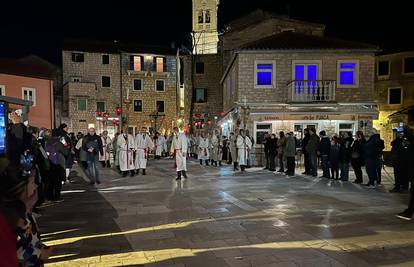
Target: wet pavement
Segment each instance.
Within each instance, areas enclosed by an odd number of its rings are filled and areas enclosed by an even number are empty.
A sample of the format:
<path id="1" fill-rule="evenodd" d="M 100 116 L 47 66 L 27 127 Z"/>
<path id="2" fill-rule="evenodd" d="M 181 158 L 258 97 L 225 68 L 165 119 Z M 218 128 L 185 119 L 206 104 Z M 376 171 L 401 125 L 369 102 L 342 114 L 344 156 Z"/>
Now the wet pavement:
<path id="1" fill-rule="evenodd" d="M 188 179 L 176 182 L 171 160 L 149 161 L 148 175 L 122 178 L 112 169 L 103 170 L 103 183 L 96 187 L 89 186 L 79 171 L 72 174 L 75 182 L 64 187 L 63 197 L 65 201 L 42 209 L 42 215 L 38 220 L 46 243 L 55 247 L 54 254 L 48 266 L 213 266 L 366 266 L 414 266 L 414 223 L 396 219 L 394 214 L 403 210 L 408 202 L 409 194 L 391 194 L 386 191 L 391 187 L 389 173 L 384 174 L 384 186 L 374 189 L 368 189 L 361 185 L 322 178 L 305 177 L 301 175 L 293 177 L 272 173 L 256 168 L 248 169 L 247 174 L 234 174 L 229 166 L 217 167 L 201 167 L 194 161 L 189 163 Z"/>

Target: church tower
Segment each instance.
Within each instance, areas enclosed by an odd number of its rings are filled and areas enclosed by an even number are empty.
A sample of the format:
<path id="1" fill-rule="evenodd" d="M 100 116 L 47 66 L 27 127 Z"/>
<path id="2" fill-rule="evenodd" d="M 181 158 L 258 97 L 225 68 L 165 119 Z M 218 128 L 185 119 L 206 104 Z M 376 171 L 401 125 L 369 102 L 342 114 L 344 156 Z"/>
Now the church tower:
<path id="1" fill-rule="evenodd" d="M 196 54 L 217 54 L 218 38 L 218 33 L 217 29 L 218 19 L 218 10 L 219 0 L 192 0 L 193 26 L 192 24 L 193 53 Z"/>

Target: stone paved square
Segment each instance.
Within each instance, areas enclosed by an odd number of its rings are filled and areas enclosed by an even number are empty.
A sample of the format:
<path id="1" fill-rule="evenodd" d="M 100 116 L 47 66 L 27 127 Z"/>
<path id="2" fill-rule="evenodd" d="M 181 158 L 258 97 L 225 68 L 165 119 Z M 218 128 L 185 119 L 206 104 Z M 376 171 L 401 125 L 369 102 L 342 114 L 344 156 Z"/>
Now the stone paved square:
<path id="1" fill-rule="evenodd" d="M 392 179 L 385 174 L 385 186 L 375 189 L 368 189 L 356 184 L 298 175 L 291 177 L 272 173 L 256 168 L 248 169 L 247 174 L 233 174 L 231 166 L 215 167 L 201 167 L 194 161 L 189 162 L 189 178 L 176 183 L 171 160 L 149 161 L 148 175 L 122 178 L 112 169 L 103 169 L 103 183 L 96 187 L 89 186 L 78 168 L 72 173 L 74 183 L 65 185 L 63 193 L 64 202 L 44 208 L 39 219 L 44 242 L 55 247 L 54 254 L 47 266 L 168 266 L 172 267 L 203 266 L 287 266 L 414 266 L 414 224 L 394 218 L 394 214 L 405 208 L 409 195 L 387 193 Z"/>

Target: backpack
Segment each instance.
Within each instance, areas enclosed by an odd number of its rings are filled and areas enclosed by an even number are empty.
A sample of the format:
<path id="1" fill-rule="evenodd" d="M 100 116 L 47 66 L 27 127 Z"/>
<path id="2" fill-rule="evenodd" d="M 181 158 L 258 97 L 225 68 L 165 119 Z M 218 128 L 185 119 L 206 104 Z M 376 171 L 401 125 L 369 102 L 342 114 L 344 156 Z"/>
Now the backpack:
<path id="1" fill-rule="evenodd" d="M 54 164 L 57 165 L 59 164 L 58 151 L 57 153 L 56 145 L 54 144 L 48 144 L 46 145 L 46 149 L 48 156 L 49 160 Z"/>

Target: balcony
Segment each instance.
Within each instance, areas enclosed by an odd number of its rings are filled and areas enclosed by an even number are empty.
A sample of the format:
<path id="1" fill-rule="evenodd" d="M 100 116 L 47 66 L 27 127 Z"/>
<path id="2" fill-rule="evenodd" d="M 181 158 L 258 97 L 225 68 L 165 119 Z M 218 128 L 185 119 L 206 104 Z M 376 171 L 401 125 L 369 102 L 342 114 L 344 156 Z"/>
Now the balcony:
<path id="1" fill-rule="evenodd" d="M 335 100 L 336 81 L 332 80 L 315 80 L 311 81 L 307 80 L 293 80 L 288 85 L 290 96 L 290 102 L 330 102 Z"/>

